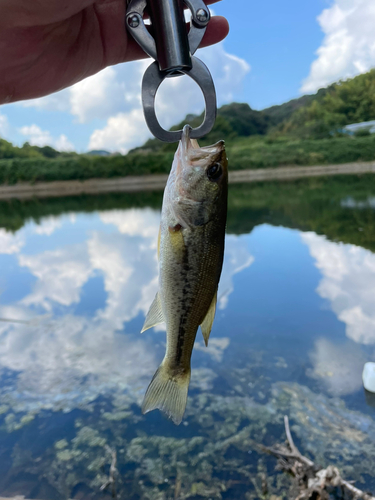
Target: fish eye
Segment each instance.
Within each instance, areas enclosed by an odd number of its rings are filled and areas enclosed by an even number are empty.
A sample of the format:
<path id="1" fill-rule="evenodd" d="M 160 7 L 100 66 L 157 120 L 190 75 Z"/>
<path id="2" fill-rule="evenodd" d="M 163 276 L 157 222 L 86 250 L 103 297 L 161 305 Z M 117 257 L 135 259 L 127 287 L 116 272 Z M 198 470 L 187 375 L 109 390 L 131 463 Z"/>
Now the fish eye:
<path id="1" fill-rule="evenodd" d="M 210 181 L 216 181 L 221 177 L 222 173 L 222 167 L 220 163 L 215 163 L 207 169 L 207 176 Z"/>

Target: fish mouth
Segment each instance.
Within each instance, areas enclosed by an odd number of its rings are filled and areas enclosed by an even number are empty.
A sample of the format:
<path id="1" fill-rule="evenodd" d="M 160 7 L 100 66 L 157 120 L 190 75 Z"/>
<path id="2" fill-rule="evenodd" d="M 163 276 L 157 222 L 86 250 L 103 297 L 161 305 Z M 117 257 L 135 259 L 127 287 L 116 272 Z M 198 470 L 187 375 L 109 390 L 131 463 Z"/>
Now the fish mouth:
<path id="1" fill-rule="evenodd" d="M 183 128 L 182 135 L 180 141 L 180 145 L 182 154 L 190 160 L 193 161 L 206 159 L 217 155 L 221 155 L 225 148 L 223 140 L 219 141 L 213 145 L 200 147 L 196 139 L 191 139 L 190 136 L 192 128 L 190 125 L 186 124 Z"/>

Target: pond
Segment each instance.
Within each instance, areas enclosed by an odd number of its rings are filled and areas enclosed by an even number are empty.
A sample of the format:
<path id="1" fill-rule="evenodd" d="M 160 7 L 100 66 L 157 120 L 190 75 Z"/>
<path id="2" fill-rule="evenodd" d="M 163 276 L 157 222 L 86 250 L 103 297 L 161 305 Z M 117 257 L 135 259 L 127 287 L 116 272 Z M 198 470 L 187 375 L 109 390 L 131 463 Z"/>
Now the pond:
<path id="1" fill-rule="evenodd" d="M 284 440 L 283 416 L 288 414 L 295 440 L 302 452 L 321 465 L 336 464 L 347 479 L 355 480 L 361 489 L 375 491 L 375 398 L 363 391 L 361 376 L 364 363 L 375 359 L 375 179 L 371 175 L 313 179 L 294 182 L 230 186 L 225 260 L 218 296 L 218 310 L 207 349 L 199 331 L 192 357 L 192 377 L 185 417 L 178 428 L 157 411 L 142 415 L 139 407 L 148 384 L 165 352 L 165 329 L 161 326 L 140 334 L 144 318 L 157 290 L 157 265 L 156 250 L 162 193 L 120 194 L 0 203 L 0 495 L 5 496 L 22 495 L 43 500 L 111 498 L 112 487 L 100 490 L 107 481 L 112 458 L 116 452 L 118 473 L 115 486 L 118 498 L 160 500 L 183 498 L 260 499 L 265 475 L 270 496 L 289 498 L 290 479 L 274 470 L 275 460 L 262 452 L 257 445 L 273 445 Z"/>

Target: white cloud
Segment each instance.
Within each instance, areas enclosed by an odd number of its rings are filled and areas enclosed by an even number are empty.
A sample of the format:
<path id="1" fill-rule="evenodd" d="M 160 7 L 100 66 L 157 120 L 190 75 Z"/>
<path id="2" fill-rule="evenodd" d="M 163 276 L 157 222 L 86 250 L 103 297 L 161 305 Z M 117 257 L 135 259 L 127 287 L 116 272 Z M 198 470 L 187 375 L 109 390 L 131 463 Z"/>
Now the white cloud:
<path id="1" fill-rule="evenodd" d="M 49 131 L 42 130 L 40 127 L 35 124 L 33 124 L 29 126 L 24 126 L 19 129 L 20 133 L 28 138 L 28 142 L 32 145 L 42 147 L 48 145 L 53 147 L 60 151 L 73 151 L 74 149 L 73 144 L 69 142 L 68 138 L 62 133 L 57 139 L 52 137 Z"/>
<path id="2" fill-rule="evenodd" d="M 236 56 L 225 51 L 223 42 L 198 51 L 198 56 L 208 67 L 213 77 L 216 89 L 218 101 L 219 105 L 230 102 L 235 98 L 235 93 L 241 88 L 244 78 L 251 69 L 249 64 L 244 60 Z"/>
<path id="3" fill-rule="evenodd" d="M 308 247 L 312 256 L 316 261 L 316 266 L 322 274 L 322 278 L 317 289 L 317 293 L 331 302 L 332 309 L 339 319 L 346 324 L 346 335 L 354 341 L 365 344 L 375 344 L 375 254 L 358 246 L 330 242 L 314 233 L 304 233 L 301 237 Z"/>
<path id="4" fill-rule="evenodd" d="M 141 81 L 144 71 L 150 63 L 150 60 L 142 60 L 105 68 L 100 72 L 79 82 L 71 87 L 45 97 L 23 101 L 16 104 L 25 107 L 34 107 L 41 110 L 68 112 L 77 118 L 80 123 L 85 123 L 95 119 L 107 119 L 117 113 L 130 111 L 141 104 L 140 95 L 140 89 Z"/>
<path id="5" fill-rule="evenodd" d="M 124 92 L 124 82 L 119 82 L 116 78 L 116 70 L 112 67 L 107 67 L 106 69 L 74 85 L 70 90 L 70 110 L 73 115 L 78 117 L 79 122 L 83 123 L 89 121 L 94 118 L 106 117 L 116 111 L 122 104 Z"/>
<path id="6" fill-rule="evenodd" d="M 19 130 L 23 135 L 28 136 L 30 140 L 30 144 L 39 146 L 43 146 L 51 141 L 51 137 L 49 131 L 43 131 L 36 125 L 34 124 L 30 126 L 22 126 Z"/>
<path id="7" fill-rule="evenodd" d="M 52 140 L 52 144 L 53 144 L 55 149 L 59 151 L 74 151 L 74 147 L 72 143 L 70 142 L 65 134 L 61 134 L 57 139 Z"/>
<path id="8" fill-rule="evenodd" d="M 0 137 L 3 137 L 7 135 L 9 127 L 8 120 L 7 116 L 3 114 L 0 113 Z"/>
<path id="9" fill-rule="evenodd" d="M 70 108 L 70 89 L 64 89 L 64 90 L 42 97 L 19 102 L 16 104 L 25 107 L 32 107 L 37 109 L 41 111 L 53 111 L 68 112 Z"/>
<path id="10" fill-rule="evenodd" d="M 151 135 L 145 123 L 140 97 L 141 81 L 145 68 L 150 64 L 150 60 L 135 62 L 131 68 L 127 65 L 116 67 L 116 71 L 99 82 L 102 86 L 113 90 L 104 92 L 105 98 L 101 105 L 101 117 L 117 106 L 118 112 L 108 118 L 106 126 L 93 132 L 89 144 L 89 149 L 105 148 L 114 151 L 126 152 L 131 148 L 141 144 Z M 156 110 L 159 121 L 164 128 L 168 128 L 182 119 L 189 113 L 200 113 L 204 107 L 203 97 L 197 85 L 188 76 L 171 78 L 163 82 L 158 91 L 156 101 Z M 218 105 L 232 101 L 250 67 L 245 61 L 226 52 L 222 43 L 200 50 L 198 55 L 208 66 L 214 80 L 218 99 Z M 86 103 L 85 113 L 88 117 L 97 105 L 92 98 L 92 104 Z M 123 103 L 119 104 L 119 95 L 123 95 Z M 75 110 L 77 115 L 82 111 Z"/>
<path id="11" fill-rule="evenodd" d="M 123 153 L 124 155 L 131 148 L 141 144 L 150 137 L 150 133 L 145 122 L 142 109 L 138 108 L 128 113 L 119 113 L 109 118 L 106 126 L 102 129 L 98 129 L 93 132 L 90 138 L 88 149 L 91 150 L 104 149 Z"/>
<path id="12" fill-rule="evenodd" d="M 151 135 L 144 120 L 141 99 L 141 81 L 146 68 L 152 63 L 149 59 L 110 67 L 60 92 L 48 96 L 19 103 L 21 106 L 34 107 L 41 110 L 68 112 L 82 124 L 98 120 L 106 121 L 105 125 L 92 131 L 87 149 L 105 149 L 125 153 L 131 148 L 141 144 Z M 167 129 L 184 118 L 189 113 L 201 113 L 204 108 L 204 100 L 199 88 L 190 78 L 186 77 L 170 78 L 162 84 L 157 94 L 156 103 L 157 116 L 162 126 Z M 250 68 L 246 61 L 226 52 L 222 42 L 198 51 L 198 55 L 207 65 L 214 79 L 219 105 L 235 100 L 235 94 L 241 87 L 243 81 Z M 43 131 L 35 125 L 21 128 L 21 133 L 30 137 L 29 142 L 38 146 L 48 144 L 61 150 L 74 149 L 63 134 L 55 140 L 48 131 Z"/>
<path id="13" fill-rule="evenodd" d="M 371 0 L 335 0 L 332 6 L 324 10 L 317 19 L 325 35 L 323 42 L 317 52 L 318 58 L 312 63 L 309 76 L 305 80 L 301 88 L 301 92 L 314 92 L 320 88 L 340 79 L 344 79 L 370 70 L 375 64 L 375 40 L 374 35 L 375 13 L 375 2 Z"/>

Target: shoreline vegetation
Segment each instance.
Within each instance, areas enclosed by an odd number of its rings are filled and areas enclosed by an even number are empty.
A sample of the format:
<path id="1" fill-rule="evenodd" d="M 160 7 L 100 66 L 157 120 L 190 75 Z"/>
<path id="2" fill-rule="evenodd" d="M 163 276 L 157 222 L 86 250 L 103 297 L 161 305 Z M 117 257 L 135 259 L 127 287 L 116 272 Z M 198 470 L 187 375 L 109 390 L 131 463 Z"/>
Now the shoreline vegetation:
<path id="1" fill-rule="evenodd" d="M 42 198 L 101 194 L 106 193 L 137 193 L 151 191 L 159 191 L 163 190 L 167 181 L 167 174 L 155 174 L 151 175 L 110 178 L 90 178 L 82 180 L 70 180 L 28 183 L 24 182 L 12 184 L 0 185 L 0 200 Z M 305 178 L 344 175 L 359 175 L 375 173 L 375 161 L 371 162 L 360 162 L 334 165 L 312 166 L 294 166 L 248 170 L 237 170 L 229 172 L 229 183 L 234 184 L 279 181 L 288 181 Z"/>
<path id="2" fill-rule="evenodd" d="M 169 174 L 174 155 L 173 151 L 153 151 L 136 150 L 124 156 L 120 155 L 106 157 L 81 155 L 59 158 L 16 158 L 0 160 L 0 185 L 14 185 L 18 183 L 28 183 L 62 181 L 81 181 L 91 179 L 112 179 L 131 176 L 148 176 L 154 174 Z M 337 165 L 349 163 L 375 161 L 375 134 L 364 137 L 341 137 L 317 140 L 277 140 L 273 141 L 266 137 L 252 137 L 235 141 L 227 141 L 227 152 L 230 163 L 230 171 L 266 169 L 273 169 L 277 167 L 288 167 Z"/>
<path id="3" fill-rule="evenodd" d="M 367 73 L 345 81 L 341 81 L 319 90 L 316 94 L 303 96 L 283 104 L 259 111 L 251 109 L 247 103 L 234 103 L 222 106 L 219 110 L 213 130 L 198 142 L 203 146 L 225 139 L 231 171 L 270 169 L 289 166 L 306 167 L 315 165 L 328 166 L 359 162 L 375 161 L 375 134 L 370 134 L 370 126 L 359 129 L 354 134 L 344 127 L 350 124 L 375 120 L 375 69 Z M 0 186 L 10 186 L 21 183 L 30 183 L 64 181 L 84 181 L 90 179 L 116 179 L 127 177 L 169 173 L 177 144 L 166 144 L 151 138 L 142 146 L 134 149 L 124 156 L 118 153 L 110 155 L 105 151 L 95 151 L 85 154 L 59 152 L 49 146 L 38 147 L 27 143 L 18 148 L 0 137 Z M 195 128 L 203 120 L 203 115 L 189 115 L 172 129 L 180 129 L 186 122 Z"/>

